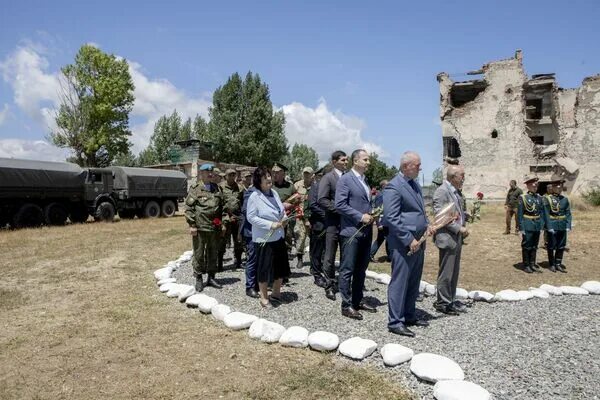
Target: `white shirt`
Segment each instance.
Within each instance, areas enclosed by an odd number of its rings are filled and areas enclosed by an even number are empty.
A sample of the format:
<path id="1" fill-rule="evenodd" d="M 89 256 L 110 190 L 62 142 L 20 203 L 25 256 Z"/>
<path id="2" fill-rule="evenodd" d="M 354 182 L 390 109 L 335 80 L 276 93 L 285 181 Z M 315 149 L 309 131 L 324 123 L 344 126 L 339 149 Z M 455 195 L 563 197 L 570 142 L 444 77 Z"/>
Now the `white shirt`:
<path id="1" fill-rule="evenodd" d="M 370 190 L 368 186 L 365 181 L 365 176 L 359 173 L 353 168 L 351 169 L 354 174 L 359 180 L 361 182 L 364 189 L 367 195 L 367 197 L 370 201 L 371 197 L 370 194 Z"/>
<path id="2" fill-rule="evenodd" d="M 463 226 L 464 220 L 464 211 L 462 207 L 462 198 L 458 192 L 458 191 L 449 181 L 445 180 L 445 181 L 454 197 L 455 202 L 457 209 L 459 212 L 460 220 L 456 221 L 458 222 L 460 226 Z"/>
<path id="3" fill-rule="evenodd" d="M 336 168 L 334 168 L 334 170 L 338 176 L 339 177 L 341 177 L 343 173 L 342 171 Z"/>

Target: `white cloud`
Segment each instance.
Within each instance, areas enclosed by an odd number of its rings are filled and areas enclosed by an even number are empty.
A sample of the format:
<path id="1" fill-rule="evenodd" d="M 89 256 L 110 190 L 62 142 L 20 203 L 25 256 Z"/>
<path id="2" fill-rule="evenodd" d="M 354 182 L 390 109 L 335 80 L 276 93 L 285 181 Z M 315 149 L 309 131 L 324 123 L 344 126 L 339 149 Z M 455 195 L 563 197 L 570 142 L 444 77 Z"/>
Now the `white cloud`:
<path id="1" fill-rule="evenodd" d="M 69 155 L 69 151 L 54 146 L 45 141 L 41 140 L 33 141 L 34 140 L 11 139 L 0 139 L 0 157 L 41 160 L 48 161 L 64 161 Z"/>
<path id="2" fill-rule="evenodd" d="M 9 105 L 5 103 L 1 111 L 0 112 L 0 125 L 2 125 L 7 119 L 9 115 Z"/>
<path id="3" fill-rule="evenodd" d="M 296 143 L 305 144 L 315 149 L 321 162 L 328 161 L 332 152 L 336 150 L 342 150 L 349 154 L 353 149 L 364 148 L 370 152 L 375 152 L 382 157 L 388 156 L 386 151 L 377 144 L 366 141 L 362 138 L 362 133 L 366 127 L 366 123 L 358 117 L 346 115 L 340 112 L 333 112 L 328 109 L 325 99 L 321 99 L 315 109 L 296 102 L 281 107 L 285 115 L 286 121 L 285 133 L 290 144 Z"/>

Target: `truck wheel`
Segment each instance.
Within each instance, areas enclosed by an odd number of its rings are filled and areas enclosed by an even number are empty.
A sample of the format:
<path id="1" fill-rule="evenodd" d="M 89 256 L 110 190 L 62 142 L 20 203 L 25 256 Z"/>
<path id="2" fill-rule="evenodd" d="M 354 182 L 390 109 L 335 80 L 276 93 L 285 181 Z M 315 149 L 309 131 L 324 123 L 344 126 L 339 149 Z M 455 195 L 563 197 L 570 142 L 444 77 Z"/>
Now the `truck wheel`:
<path id="1" fill-rule="evenodd" d="M 72 208 L 70 214 L 69 213 L 69 218 L 72 223 L 82 223 L 86 222 L 89 217 L 89 213 L 86 207 L 82 205 L 77 205 Z"/>
<path id="2" fill-rule="evenodd" d="M 44 207 L 44 220 L 47 225 L 52 225 L 56 226 L 61 225 L 65 225 L 66 221 L 68 217 L 68 212 L 65 206 L 59 203 L 54 202 L 49 204 Z"/>
<path id="3" fill-rule="evenodd" d="M 119 210 L 118 214 L 121 219 L 131 219 L 135 218 L 136 214 L 134 209 L 121 209 L 123 210 Z"/>
<path id="4" fill-rule="evenodd" d="M 20 208 L 14 216 L 12 226 L 15 228 L 20 228 L 35 227 L 39 226 L 43 223 L 44 217 L 42 209 L 38 205 L 30 203 L 26 203 Z"/>
<path id="5" fill-rule="evenodd" d="M 159 204 L 155 201 L 149 201 L 146 205 L 144 209 L 144 216 L 148 218 L 155 218 L 159 217 L 161 212 Z"/>
<path id="6" fill-rule="evenodd" d="M 170 217 L 174 216 L 176 211 L 176 207 L 175 203 L 171 200 L 166 200 L 162 203 L 161 210 L 161 216 L 166 217 Z"/>
<path id="7" fill-rule="evenodd" d="M 94 218 L 97 221 L 112 222 L 114 218 L 115 214 L 115 207 L 109 202 L 103 202 L 98 205 L 95 213 Z"/>

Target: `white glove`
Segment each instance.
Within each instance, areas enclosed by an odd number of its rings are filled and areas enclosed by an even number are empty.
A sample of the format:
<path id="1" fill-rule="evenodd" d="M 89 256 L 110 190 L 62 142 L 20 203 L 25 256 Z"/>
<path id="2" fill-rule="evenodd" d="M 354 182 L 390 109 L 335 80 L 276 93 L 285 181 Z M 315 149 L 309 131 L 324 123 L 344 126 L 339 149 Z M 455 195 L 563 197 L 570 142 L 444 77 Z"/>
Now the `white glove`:
<path id="1" fill-rule="evenodd" d="M 556 233 L 555 232 L 555 230 L 553 229 L 548 229 L 547 231 L 552 234 Z"/>

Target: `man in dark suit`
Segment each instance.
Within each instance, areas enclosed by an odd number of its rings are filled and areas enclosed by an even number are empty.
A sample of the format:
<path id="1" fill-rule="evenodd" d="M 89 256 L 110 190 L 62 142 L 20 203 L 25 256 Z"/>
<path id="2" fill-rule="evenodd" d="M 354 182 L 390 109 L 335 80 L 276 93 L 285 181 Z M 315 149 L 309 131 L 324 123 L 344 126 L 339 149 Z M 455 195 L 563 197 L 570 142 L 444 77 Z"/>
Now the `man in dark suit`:
<path id="1" fill-rule="evenodd" d="M 338 180 L 335 197 L 335 206 L 340 216 L 340 238 L 342 250 L 341 262 L 338 281 L 340 294 L 342 298 L 341 311 L 343 316 L 353 319 L 363 319 L 360 309 L 369 312 L 376 312 L 375 308 L 363 302 L 363 291 L 366 271 L 368 267 L 370 256 L 370 249 L 372 238 L 372 229 L 371 225 L 374 221 L 371 203 L 371 190 L 366 182 L 365 173 L 370 164 L 369 154 L 363 148 L 352 152 L 353 167 Z"/>
<path id="2" fill-rule="evenodd" d="M 421 188 L 415 180 L 419 174 L 421 163 L 420 156 L 414 152 L 407 152 L 402 155 L 400 165 L 400 173 L 389 182 L 383 193 L 383 225 L 387 227 L 389 231 L 387 238 L 392 260 L 392 274 L 391 281 L 388 287 L 388 330 L 393 333 L 411 337 L 416 335 L 407 327 L 413 325 L 425 327 L 429 324 L 425 321 L 417 319 L 415 303 L 418 295 L 420 281 L 422 273 L 425 251 L 425 244 L 419 246 L 418 240 L 424 235 L 430 235 L 432 231 L 428 224 Z"/>
<path id="3" fill-rule="evenodd" d="M 386 240 L 388 233 L 388 229 L 382 225 L 382 219 L 383 218 L 379 217 L 376 222 L 378 230 L 376 240 L 372 244 L 371 249 L 370 260 L 374 263 L 376 254 L 380 247 L 383 242 L 386 241 L 385 247 L 386 253 L 386 261 L 390 262 L 390 256 L 388 248 L 388 244 Z M 377 194 L 373 201 L 373 207 L 376 208 L 383 206 L 383 191 L 388 184 L 388 180 L 381 180 L 380 185 L 381 191 Z"/>
<path id="4" fill-rule="evenodd" d="M 437 231 L 434 237 L 434 241 L 439 250 L 439 267 L 437 283 L 437 299 L 433 307 L 438 311 L 450 315 L 457 315 L 461 312 L 466 312 L 466 306 L 456 300 L 455 297 L 458 280 L 463 239 L 467 237 L 470 232 L 465 228 L 466 222 L 466 215 L 462 199 L 461 190 L 463 185 L 465 172 L 463 167 L 459 165 L 450 165 L 447 170 L 446 179 L 441 186 L 436 189 L 433 198 L 433 210 L 435 214 L 448 204 L 454 204 L 459 218 Z"/>
<path id="5" fill-rule="evenodd" d="M 315 179 L 309 191 L 308 206 L 310 213 L 309 221 L 310 225 L 310 272 L 314 279 L 314 283 L 318 286 L 325 288 L 327 283 L 323 269 L 323 257 L 325 249 L 325 211 L 318 203 L 318 189 L 319 183 L 324 174 L 325 166 L 315 173 Z"/>
<path id="6" fill-rule="evenodd" d="M 332 153 L 331 162 L 334 167 L 332 171 L 324 175 L 319 184 L 318 189 L 318 196 L 317 203 L 325 210 L 325 227 L 326 231 L 325 238 L 325 254 L 324 258 L 323 269 L 327 283 L 325 291 L 326 297 L 334 301 L 336 300 L 335 257 L 339 244 L 339 233 L 340 217 L 335 207 L 335 200 L 336 186 L 339 179 L 346 169 L 348 160 L 346 154 L 339 150 Z"/>

